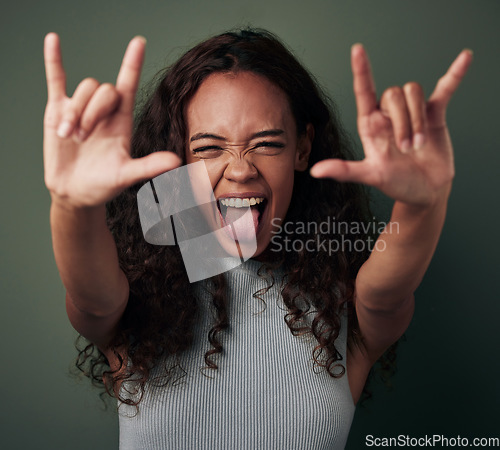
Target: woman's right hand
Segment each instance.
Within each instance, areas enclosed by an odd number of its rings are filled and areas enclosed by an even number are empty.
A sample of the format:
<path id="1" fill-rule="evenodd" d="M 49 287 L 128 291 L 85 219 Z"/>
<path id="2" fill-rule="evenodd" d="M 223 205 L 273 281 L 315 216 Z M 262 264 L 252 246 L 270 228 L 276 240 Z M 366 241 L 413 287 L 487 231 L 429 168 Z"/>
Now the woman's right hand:
<path id="1" fill-rule="evenodd" d="M 44 53 L 48 92 L 48 98 L 44 119 L 44 153 L 45 183 L 51 194 L 53 202 L 57 202 L 69 208 L 83 208 L 103 205 L 129 186 L 175 168 L 181 164 L 180 158 L 172 152 L 155 152 L 145 157 L 133 159 L 130 154 L 134 102 L 145 52 L 145 38 L 137 37 L 131 40 L 125 53 L 115 86 L 109 83 L 101 84 L 90 78 L 84 79 L 79 85 L 71 98 L 66 95 L 66 79 L 63 67 L 58 34 L 50 33 L 45 38 Z"/>

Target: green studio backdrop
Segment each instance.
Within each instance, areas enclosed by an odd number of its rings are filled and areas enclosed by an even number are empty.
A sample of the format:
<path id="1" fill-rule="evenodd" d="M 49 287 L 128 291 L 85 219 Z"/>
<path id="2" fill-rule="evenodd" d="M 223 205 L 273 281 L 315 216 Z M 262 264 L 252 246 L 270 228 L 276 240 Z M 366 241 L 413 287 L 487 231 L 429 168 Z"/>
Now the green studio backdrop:
<path id="1" fill-rule="evenodd" d="M 114 82 L 128 39 L 139 33 L 149 39 L 142 81 L 148 81 L 156 72 L 200 40 L 233 27 L 251 25 L 270 29 L 284 40 L 338 104 L 345 126 L 356 137 L 356 120 L 349 59 L 350 45 L 363 42 L 371 58 L 379 95 L 384 88 L 412 80 L 420 81 L 427 95 L 461 49 L 468 46 L 476 52 L 473 66 L 450 104 L 448 118 L 455 149 L 457 174 L 443 235 L 427 275 L 417 293 L 416 315 L 399 350 L 398 367 L 391 392 L 376 386 L 373 399 L 357 410 L 347 448 L 364 448 L 366 435 L 381 437 L 440 435 L 447 437 L 499 437 L 499 349 L 498 230 L 498 171 L 499 39 L 500 2 L 494 0 L 404 1 L 292 1 L 254 0 L 250 2 L 185 0 L 181 1 L 30 1 L 8 2 L 0 14 L 1 81 L 0 160 L 2 192 L 1 231 L 1 352 L 0 411 L 1 447 L 7 449 L 109 449 L 118 447 L 118 421 L 112 409 L 103 413 L 98 395 L 86 379 L 80 381 L 67 375 L 76 354 L 73 344 L 76 336 L 66 317 L 63 290 L 52 254 L 49 223 L 50 199 L 43 182 L 42 120 L 46 94 L 42 52 L 43 36 L 51 30 L 60 33 L 70 93 L 84 76 Z M 375 209 L 384 218 L 390 203 L 376 196 Z"/>

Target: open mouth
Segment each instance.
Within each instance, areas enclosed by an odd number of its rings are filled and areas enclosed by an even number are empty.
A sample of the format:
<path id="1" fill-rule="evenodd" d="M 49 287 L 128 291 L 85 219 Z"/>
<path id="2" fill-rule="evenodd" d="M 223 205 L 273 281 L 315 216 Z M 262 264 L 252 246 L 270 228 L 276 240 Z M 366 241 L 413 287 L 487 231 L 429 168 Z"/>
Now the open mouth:
<path id="1" fill-rule="evenodd" d="M 251 197 L 245 198 L 229 197 L 227 198 L 220 198 L 217 202 L 222 227 L 230 226 L 232 231 L 236 233 L 236 240 L 241 241 L 245 241 L 250 240 L 256 236 L 261 228 L 262 218 L 266 209 L 268 201 L 265 197 Z"/>

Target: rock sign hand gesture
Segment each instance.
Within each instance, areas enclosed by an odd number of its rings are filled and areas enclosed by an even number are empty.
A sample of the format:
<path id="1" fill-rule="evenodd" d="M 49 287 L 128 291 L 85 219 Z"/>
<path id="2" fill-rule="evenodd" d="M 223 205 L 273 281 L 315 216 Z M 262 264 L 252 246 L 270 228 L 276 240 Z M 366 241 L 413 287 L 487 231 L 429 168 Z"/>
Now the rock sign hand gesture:
<path id="1" fill-rule="evenodd" d="M 83 208 L 103 205 L 129 186 L 142 180 L 152 178 L 181 164 L 181 160 L 172 152 L 156 152 L 142 158 L 132 159 L 130 155 L 130 145 L 133 121 L 133 111 L 135 95 L 138 87 L 145 48 L 145 38 L 137 37 L 131 40 L 125 53 L 115 86 L 107 83 L 101 85 L 94 79 L 86 78 L 79 84 L 71 98 L 66 95 L 66 78 L 62 63 L 59 37 L 53 32 L 45 37 L 44 53 L 48 93 L 48 99 L 44 119 L 44 153 L 45 181 L 53 199 L 70 208 Z"/>
<path id="2" fill-rule="evenodd" d="M 318 177 L 330 177 L 343 182 L 356 182 L 373 186 L 397 201 L 419 207 L 427 207 L 436 203 L 441 196 L 448 194 L 454 174 L 453 151 L 445 119 L 447 104 L 460 83 L 472 61 L 472 51 L 463 50 L 451 65 L 446 74 L 439 80 L 427 103 L 419 83 L 411 82 L 402 87 L 391 87 L 384 92 L 378 105 L 369 61 L 366 52 L 359 43 L 352 47 L 351 58 L 354 89 L 358 114 L 357 122 L 358 130 L 365 154 L 365 159 L 361 161 L 347 161 L 331 159 L 317 163 L 311 171 L 312 175 Z"/>

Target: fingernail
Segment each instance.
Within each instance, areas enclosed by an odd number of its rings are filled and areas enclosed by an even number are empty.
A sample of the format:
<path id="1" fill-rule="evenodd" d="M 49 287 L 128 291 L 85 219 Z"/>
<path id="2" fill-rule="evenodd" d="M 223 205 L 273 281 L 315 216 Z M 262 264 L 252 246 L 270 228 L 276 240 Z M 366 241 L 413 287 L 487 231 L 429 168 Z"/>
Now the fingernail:
<path id="1" fill-rule="evenodd" d="M 141 35 L 137 35 L 139 36 L 135 36 L 141 39 L 141 41 L 142 39 L 145 45 L 147 43 L 147 39 L 143 36 Z"/>
<path id="2" fill-rule="evenodd" d="M 416 133 L 413 139 L 413 145 L 414 149 L 418 150 L 423 147 L 423 146 L 425 142 L 425 138 L 423 134 L 421 133 Z"/>
<path id="3" fill-rule="evenodd" d="M 465 48 L 464 50 L 471 54 L 473 56 L 474 53 L 473 50 L 469 48 Z"/>
<path id="4" fill-rule="evenodd" d="M 410 151 L 411 149 L 411 143 L 409 139 L 406 139 L 402 142 L 401 147 L 402 152 L 406 153 Z"/>
<path id="5" fill-rule="evenodd" d="M 57 130 L 57 135 L 61 138 L 67 138 L 70 134 L 72 127 L 71 123 L 68 121 L 63 121 L 60 125 Z"/>

